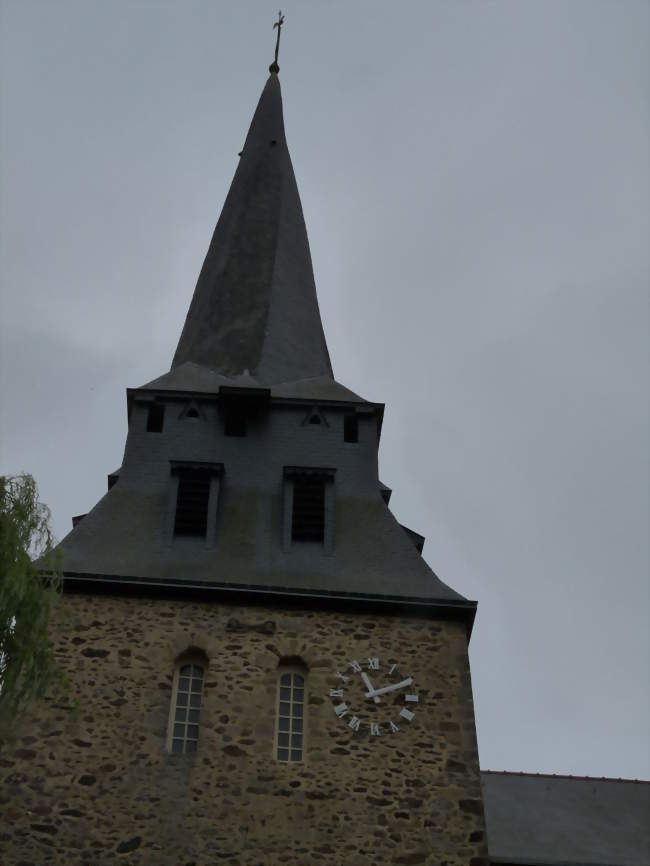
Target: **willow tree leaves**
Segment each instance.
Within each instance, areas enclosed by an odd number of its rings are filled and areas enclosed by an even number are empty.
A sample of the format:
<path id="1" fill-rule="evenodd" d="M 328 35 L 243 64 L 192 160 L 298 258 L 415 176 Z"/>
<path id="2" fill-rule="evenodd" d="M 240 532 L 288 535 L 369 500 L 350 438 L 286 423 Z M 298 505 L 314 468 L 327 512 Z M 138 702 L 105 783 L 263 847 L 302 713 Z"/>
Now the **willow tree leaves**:
<path id="1" fill-rule="evenodd" d="M 21 707 L 33 699 L 42 697 L 51 682 L 62 678 L 48 635 L 48 624 L 60 597 L 62 577 L 54 547 L 54 540 L 50 527 L 50 510 L 39 500 L 37 486 L 32 476 L 25 473 L 13 476 L 0 476 L 0 720 L 11 719 Z"/>

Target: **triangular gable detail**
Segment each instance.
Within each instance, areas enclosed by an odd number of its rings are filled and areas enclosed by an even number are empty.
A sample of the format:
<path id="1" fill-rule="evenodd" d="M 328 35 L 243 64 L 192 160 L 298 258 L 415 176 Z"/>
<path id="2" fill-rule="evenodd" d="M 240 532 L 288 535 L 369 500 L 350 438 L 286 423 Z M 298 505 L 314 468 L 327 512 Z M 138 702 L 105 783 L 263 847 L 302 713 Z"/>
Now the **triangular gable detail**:
<path id="1" fill-rule="evenodd" d="M 324 414 L 319 406 L 315 405 L 305 416 L 300 426 L 310 426 L 327 428 L 330 426 Z"/>
<path id="2" fill-rule="evenodd" d="M 189 400 L 184 406 L 179 416 L 179 420 L 199 422 L 197 421 L 206 421 L 205 417 L 196 400 Z"/>

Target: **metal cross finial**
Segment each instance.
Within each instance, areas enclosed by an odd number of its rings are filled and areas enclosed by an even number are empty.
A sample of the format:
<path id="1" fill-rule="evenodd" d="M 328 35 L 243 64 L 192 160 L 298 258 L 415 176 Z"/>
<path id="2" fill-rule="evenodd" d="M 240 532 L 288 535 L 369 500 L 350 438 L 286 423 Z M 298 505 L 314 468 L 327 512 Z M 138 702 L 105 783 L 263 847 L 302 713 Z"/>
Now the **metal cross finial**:
<path id="1" fill-rule="evenodd" d="M 274 61 L 269 68 L 269 71 L 275 73 L 279 72 L 278 57 L 280 40 L 281 28 L 284 23 L 284 17 L 280 9 L 278 16 L 278 21 L 273 25 L 273 29 L 277 29 L 277 37 L 275 51 Z"/>

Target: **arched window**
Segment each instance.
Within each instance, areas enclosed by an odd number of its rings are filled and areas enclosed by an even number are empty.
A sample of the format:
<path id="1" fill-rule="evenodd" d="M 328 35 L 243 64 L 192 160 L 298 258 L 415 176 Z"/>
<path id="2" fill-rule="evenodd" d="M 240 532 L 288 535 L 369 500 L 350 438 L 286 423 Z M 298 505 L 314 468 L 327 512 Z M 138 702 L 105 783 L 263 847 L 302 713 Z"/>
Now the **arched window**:
<path id="1" fill-rule="evenodd" d="M 303 762 L 305 740 L 306 674 L 304 669 L 297 666 L 284 664 L 279 668 L 277 702 L 276 725 L 275 757 L 282 762 Z"/>
<path id="2" fill-rule="evenodd" d="M 202 699 L 205 665 L 203 660 L 194 657 L 184 659 L 177 664 L 174 675 L 168 734 L 168 750 L 175 754 L 196 752 L 198 747 L 200 714 Z"/>

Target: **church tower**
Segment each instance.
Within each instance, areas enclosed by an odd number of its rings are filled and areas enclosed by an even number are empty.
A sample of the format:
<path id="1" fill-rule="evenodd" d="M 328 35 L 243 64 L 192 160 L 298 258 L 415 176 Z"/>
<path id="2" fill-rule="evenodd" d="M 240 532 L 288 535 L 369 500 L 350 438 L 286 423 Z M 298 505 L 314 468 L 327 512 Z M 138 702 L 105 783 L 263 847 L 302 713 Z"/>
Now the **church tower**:
<path id="1" fill-rule="evenodd" d="M 53 635 L 60 661 L 70 676 L 70 693 L 34 707 L 21 725 L 19 741 L 3 754 L 1 862 L 5 866 L 22 863 L 113 864 L 270 866 L 416 864 L 467 866 L 487 863 L 468 649 L 476 606 L 441 581 L 421 556 L 423 538 L 398 523 L 388 508 L 390 491 L 378 478 L 378 455 L 384 406 L 362 398 L 334 378 L 320 316 L 306 228 L 285 134 L 277 55 L 254 114 L 240 160 L 203 264 L 169 372 L 127 393 L 129 423 L 123 464 L 108 477 L 108 492 L 63 541 L 64 598 Z"/>

